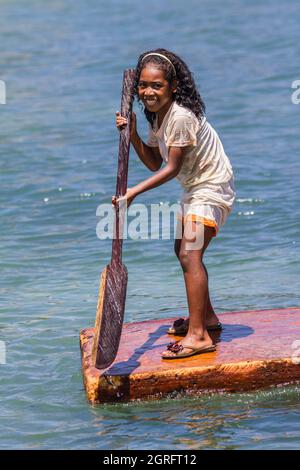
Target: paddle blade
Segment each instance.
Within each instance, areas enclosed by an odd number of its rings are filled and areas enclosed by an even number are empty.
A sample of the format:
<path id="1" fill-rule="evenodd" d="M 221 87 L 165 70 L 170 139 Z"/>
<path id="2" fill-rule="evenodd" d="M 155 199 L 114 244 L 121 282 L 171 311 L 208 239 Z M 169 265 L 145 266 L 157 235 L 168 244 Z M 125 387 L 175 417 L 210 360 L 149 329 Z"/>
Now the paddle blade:
<path id="1" fill-rule="evenodd" d="M 97 369 L 102 369 L 109 367 L 116 357 L 120 341 L 124 315 L 128 275 L 127 270 L 124 264 L 119 263 L 112 265 L 107 265 L 103 271 L 101 277 L 96 316 L 95 331 L 92 354 L 93 363 Z"/>

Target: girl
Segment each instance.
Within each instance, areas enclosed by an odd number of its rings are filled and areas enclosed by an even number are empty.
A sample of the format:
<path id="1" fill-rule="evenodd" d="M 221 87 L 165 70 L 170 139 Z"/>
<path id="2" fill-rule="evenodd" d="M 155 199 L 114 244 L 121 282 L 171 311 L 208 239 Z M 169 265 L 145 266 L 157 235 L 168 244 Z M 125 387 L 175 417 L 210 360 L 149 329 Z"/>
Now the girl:
<path id="1" fill-rule="evenodd" d="M 192 75 L 184 61 L 172 52 L 164 49 L 157 49 L 142 54 L 139 58 L 136 68 L 135 91 L 138 101 L 143 103 L 145 116 L 149 123 L 149 135 L 147 144 L 142 141 L 137 132 L 136 116 L 133 112 L 131 126 L 131 141 L 140 159 L 155 175 L 128 190 L 123 198 L 117 199 L 114 195 L 112 201 L 114 205 L 126 197 L 128 207 L 137 195 L 163 184 L 175 177 L 179 180 L 184 190 L 181 201 L 182 211 L 179 222 L 182 236 L 176 236 L 175 245 L 175 252 L 182 266 L 186 289 L 189 311 L 189 320 L 177 319 L 168 333 L 186 335 L 181 341 L 171 343 L 162 354 L 162 359 L 176 359 L 216 350 L 207 330 L 222 329 L 211 303 L 208 288 L 208 275 L 203 260 L 204 251 L 225 221 L 232 207 L 235 197 L 232 168 L 217 134 L 204 117 L 205 106 L 196 88 Z M 116 123 L 118 130 L 127 124 L 127 120 L 116 112 Z M 201 240 L 202 235 L 201 245 L 192 242 Z M 164 160 L 165 166 L 161 169 Z"/>

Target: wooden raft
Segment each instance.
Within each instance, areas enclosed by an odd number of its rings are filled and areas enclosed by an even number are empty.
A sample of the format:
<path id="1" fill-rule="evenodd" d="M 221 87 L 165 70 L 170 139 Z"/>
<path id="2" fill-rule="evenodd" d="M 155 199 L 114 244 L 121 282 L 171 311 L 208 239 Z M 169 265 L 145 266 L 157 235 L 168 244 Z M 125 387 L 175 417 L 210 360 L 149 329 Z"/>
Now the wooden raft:
<path id="1" fill-rule="evenodd" d="M 80 341 L 84 384 L 88 400 L 93 403 L 124 401 L 162 397 L 177 392 L 200 393 L 204 391 L 226 391 L 233 392 L 253 390 L 274 385 L 300 381 L 300 308 L 289 308 L 285 309 L 262 310 L 221 313 L 220 318 L 224 328 L 222 332 L 211 332 L 212 340 L 217 343 L 217 351 L 194 356 L 184 359 L 162 360 L 160 355 L 170 341 L 181 338 L 168 335 L 167 330 L 175 318 L 163 319 L 124 324 L 119 350 L 116 359 L 107 369 L 99 370 L 94 367 L 91 359 L 94 328 L 83 329 L 80 334 Z"/>

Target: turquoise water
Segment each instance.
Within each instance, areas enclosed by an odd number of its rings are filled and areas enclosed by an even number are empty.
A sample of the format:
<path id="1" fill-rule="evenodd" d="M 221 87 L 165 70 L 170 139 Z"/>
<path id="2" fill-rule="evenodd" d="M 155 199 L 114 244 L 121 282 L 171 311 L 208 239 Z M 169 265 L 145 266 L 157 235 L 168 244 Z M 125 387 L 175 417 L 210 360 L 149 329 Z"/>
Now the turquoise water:
<path id="1" fill-rule="evenodd" d="M 217 312 L 250 309 L 281 308 L 300 305 L 299 280 L 300 213 L 299 204 L 299 145 L 300 106 L 291 103 L 292 82 L 300 78 L 299 59 L 299 2 L 292 0 L 287 5 L 278 1 L 253 2 L 221 1 L 154 1 L 147 5 L 139 1 L 55 0 L 50 2 L 1 0 L 0 5 L 1 52 L 0 59 L 0 79 L 6 81 L 7 105 L 0 105 L 1 225 L 1 307 L 0 340 L 6 344 L 6 364 L 0 364 L 1 421 L 0 448 L 51 449 L 262 449 L 299 448 L 299 387 L 285 386 L 249 394 L 205 395 L 199 398 L 176 397 L 157 402 L 121 404 L 92 407 L 86 401 L 82 383 L 78 331 L 93 325 L 101 270 L 110 259 L 111 241 L 99 241 L 96 235 L 98 205 L 111 199 L 114 193 L 118 147 L 118 136 L 114 126 L 114 113 L 119 107 L 123 68 L 134 67 L 139 52 L 156 47 L 166 47 L 183 56 L 193 72 L 207 106 L 207 116 L 219 133 L 235 170 L 237 199 L 233 212 L 206 254 L 212 298 Z M 124 247 L 124 260 L 129 272 L 126 321 L 137 321 L 188 313 L 181 271 L 172 250 L 173 241 L 127 240 Z M 173 181 L 141 196 L 136 203 L 176 202 L 181 194 L 177 183 Z M 149 175 L 132 151 L 129 172 L 129 185 L 133 185 Z M 144 136 L 146 127 L 141 113 L 136 106 L 140 131 Z"/>

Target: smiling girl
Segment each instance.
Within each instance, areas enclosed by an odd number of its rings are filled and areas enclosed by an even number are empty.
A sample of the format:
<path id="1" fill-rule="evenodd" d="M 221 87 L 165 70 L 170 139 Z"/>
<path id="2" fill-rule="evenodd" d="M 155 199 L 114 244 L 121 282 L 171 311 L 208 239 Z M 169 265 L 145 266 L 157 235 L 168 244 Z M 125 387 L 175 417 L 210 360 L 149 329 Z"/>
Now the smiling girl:
<path id="1" fill-rule="evenodd" d="M 168 334 L 187 335 L 180 341 L 171 343 L 162 354 L 162 359 L 177 359 L 216 350 L 208 331 L 222 329 L 211 303 L 208 288 L 208 274 L 202 258 L 208 245 L 225 221 L 232 208 L 235 196 L 232 167 L 216 132 L 204 117 L 205 106 L 196 88 L 192 75 L 184 61 L 173 53 L 164 49 L 159 49 L 141 54 L 136 67 L 135 92 L 137 99 L 143 103 L 145 116 L 149 124 L 149 136 L 146 144 L 137 133 L 136 116 L 133 112 L 131 126 L 131 141 L 137 154 L 146 167 L 157 174 L 128 189 L 122 199 L 126 198 L 128 207 L 136 196 L 163 184 L 176 177 L 184 189 L 181 201 L 182 211 L 179 220 L 181 236 L 175 239 L 175 252 L 181 264 L 185 282 L 189 311 L 189 319 L 178 319 L 169 330 Z M 116 112 L 116 124 L 119 130 L 127 124 L 127 120 Z M 201 246 L 191 244 L 196 240 L 202 239 Z M 120 200 L 114 196 L 111 200 L 115 206 Z"/>

